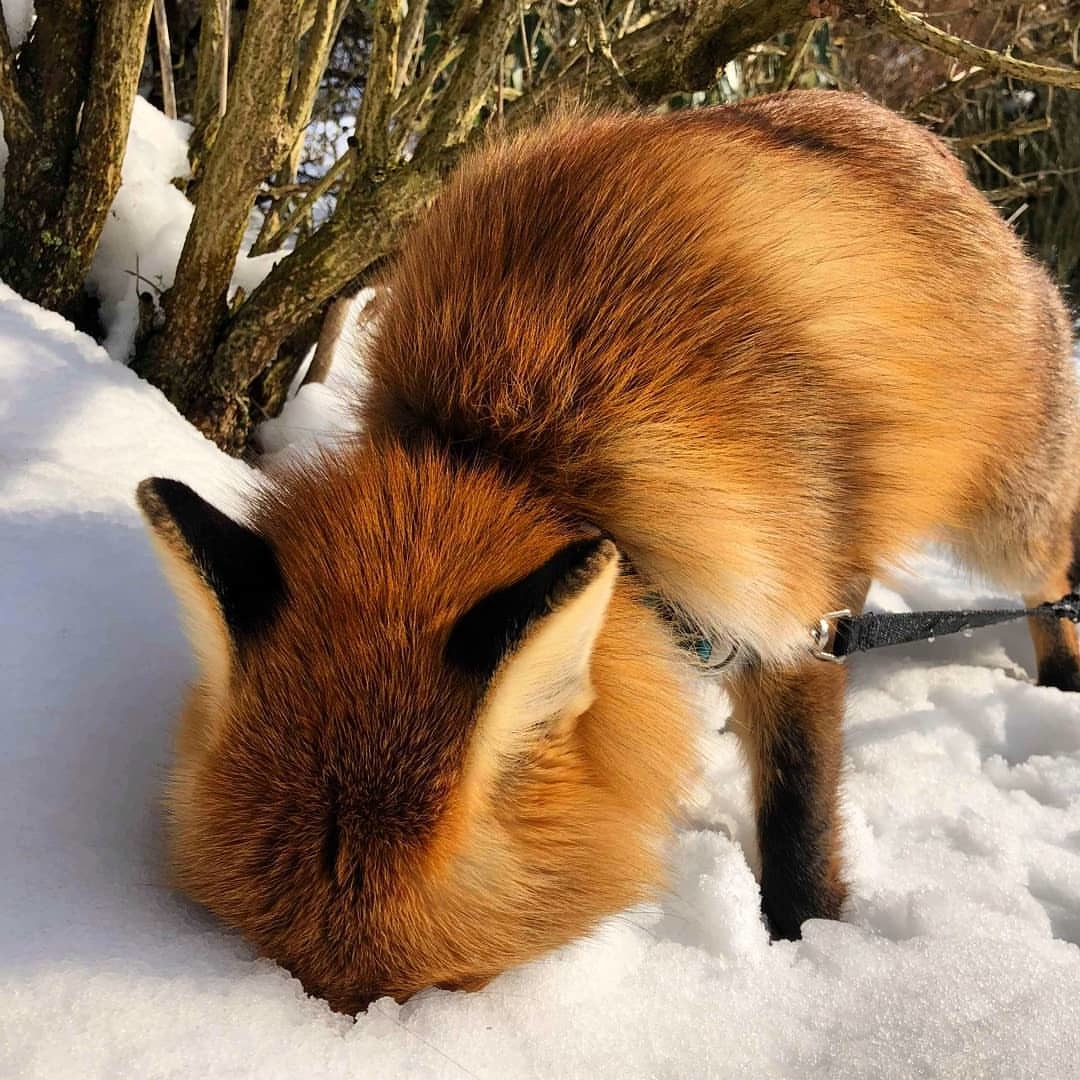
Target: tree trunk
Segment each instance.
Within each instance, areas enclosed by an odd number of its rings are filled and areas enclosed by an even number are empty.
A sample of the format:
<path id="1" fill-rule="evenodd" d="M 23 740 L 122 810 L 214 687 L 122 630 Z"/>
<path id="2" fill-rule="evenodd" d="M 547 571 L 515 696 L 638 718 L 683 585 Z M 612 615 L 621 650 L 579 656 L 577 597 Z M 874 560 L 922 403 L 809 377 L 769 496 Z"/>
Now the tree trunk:
<path id="1" fill-rule="evenodd" d="M 136 370 L 160 388 L 183 413 L 193 420 L 206 414 L 208 400 L 222 401 L 210 385 L 211 363 L 218 333 L 228 314 L 228 290 L 256 194 L 261 183 L 289 149 L 286 96 L 295 56 L 295 40 L 302 5 L 301 0 L 253 0 L 247 14 L 244 35 L 230 86 L 230 101 L 207 160 L 194 214 L 178 264 L 174 284 L 164 296 L 165 322 L 161 331 L 148 342 L 135 364 Z M 233 386 L 221 388 L 230 396 Z"/>
<path id="2" fill-rule="evenodd" d="M 208 436 L 230 452 L 240 453 L 250 437 L 252 424 L 258 419 L 250 410 L 247 390 L 260 375 L 272 367 L 281 342 L 346 287 L 350 286 L 392 252 L 403 229 L 438 190 L 443 174 L 457 155 L 448 154 L 426 166 L 403 166 L 393 171 L 383 183 L 349 199 L 325 225 L 277 265 L 228 322 L 222 342 L 213 358 L 211 377 L 203 385 L 203 393 L 187 415 Z M 288 372 L 273 376 L 276 382 L 287 381 Z"/>
<path id="3" fill-rule="evenodd" d="M 38 4 L 38 21 L 17 65 L 28 125 L 11 130 L 3 212 L 0 216 L 0 277 L 28 299 L 68 315 L 76 308 L 111 205 L 120 184 L 121 169 L 144 50 L 152 0 L 118 0 L 100 7 L 82 0 Z"/>

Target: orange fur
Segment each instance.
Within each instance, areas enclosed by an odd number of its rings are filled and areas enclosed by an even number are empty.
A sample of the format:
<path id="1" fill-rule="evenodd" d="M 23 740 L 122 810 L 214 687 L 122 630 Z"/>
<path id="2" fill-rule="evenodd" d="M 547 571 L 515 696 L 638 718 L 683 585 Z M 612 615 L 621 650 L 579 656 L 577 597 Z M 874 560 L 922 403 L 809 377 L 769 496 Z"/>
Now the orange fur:
<path id="1" fill-rule="evenodd" d="M 586 931 L 602 916 L 647 894 L 662 881 L 662 847 L 691 757 L 692 725 L 680 692 L 681 666 L 662 623 L 640 600 L 655 591 L 700 624 L 739 640 L 750 665 L 735 673 L 736 725 L 750 756 L 763 838 L 765 911 L 789 935 L 808 914 L 838 914 L 844 895 L 835 817 L 843 674 L 800 665 L 810 626 L 822 612 L 859 600 L 869 576 L 931 536 L 950 541 L 972 562 L 1014 589 L 1038 595 L 1065 581 L 1077 495 L 1075 396 L 1065 310 L 1049 282 L 935 138 L 866 101 L 842 94 L 794 93 L 700 113 L 563 121 L 480 153 L 453 179 L 390 271 L 373 347 L 364 440 L 284 476 L 253 518 L 279 559 L 289 599 L 254 643 L 233 653 L 226 692 L 197 693 L 184 716 L 170 801 L 172 849 L 179 883 L 338 1007 L 353 1010 L 381 991 L 403 996 L 431 983 L 469 987 Z M 527 576 L 562 547 L 599 529 L 614 539 L 633 572 L 550 615 L 483 688 L 448 666 L 445 647 L 456 623 L 482 598 Z M 539 671 L 582 668 L 547 716 Z M 559 651 L 558 618 L 583 642 L 581 666 Z M 1056 636 L 1043 653 L 1076 663 L 1076 638 Z M 786 850 L 806 871 L 784 885 Z"/>

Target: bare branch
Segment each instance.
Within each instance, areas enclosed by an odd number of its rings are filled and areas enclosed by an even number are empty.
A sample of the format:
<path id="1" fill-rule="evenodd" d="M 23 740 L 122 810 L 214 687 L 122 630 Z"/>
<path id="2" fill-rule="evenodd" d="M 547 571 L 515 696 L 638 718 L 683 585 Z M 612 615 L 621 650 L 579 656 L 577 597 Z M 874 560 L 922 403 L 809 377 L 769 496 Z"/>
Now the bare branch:
<path id="1" fill-rule="evenodd" d="M 1029 181 L 1022 181 L 1002 187 L 990 189 L 984 189 L 983 194 L 990 202 L 997 203 L 1006 202 L 1024 198 L 1034 194 L 1044 194 L 1051 190 L 1053 186 L 1048 179 Z"/>
<path id="2" fill-rule="evenodd" d="M 418 154 L 437 153 L 444 147 L 461 141 L 468 135 L 491 90 L 494 78 L 519 19 L 520 0 L 490 0 L 481 5 L 479 14 L 468 31 L 467 41 L 447 86 L 436 103 L 428 130 L 422 140 Z"/>
<path id="3" fill-rule="evenodd" d="M 383 182 L 370 188 L 351 186 L 332 218 L 277 265 L 232 317 L 213 363 L 212 382 L 218 397 L 193 418 L 205 433 L 227 449 L 239 450 L 247 439 L 252 419 L 240 392 L 274 360 L 279 345 L 290 329 L 302 324 L 347 287 L 353 287 L 394 250 L 402 229 L 436 193 L 446 173 L 473 143 L 469 140 L 449 147 L 428 159 L 414 161 L 391 170 Z"/>
<path id="4" fill-rule="evenodd" d="M 357 176 L 361 176 L 372 167 L 385 163 L 389 155 L 388 131 L 387 127 L 397 82 L 397 68 L 402 19 L 402 0 L 377 0 L 373 16 L 372 43 L 363 95 L 356 126 L 356 133 L 360 144 L 357 162 Z"/>
<path id="5" fill-rule="evenodd" d="M 318 0 L 315 17 L 304 39 L 304 46 L 295 76 L 295 83 L 290 94 L 289 111 L 289 122 L 295 133 L 295 138 L 299 138 L 310 120 L 320 83 L 326 68 L 336 35 L 348 5 L 348 0 Z"/>
<path id="6" fill-rule="evenodd" d="M 207 125 L 213 117 L 219 117 L 224 114 L 227 94 L 229 0 L 203 0 L 201 11 L 201 25 L 198 49 L 197 78 L 192 119 L 197 130 Z"/>
<path id="7" fill-rule="evenodd" d="M 229 76 L 231 20 L 231 0 L 220 0 L 222 35 L 220 54 L 218 58 L 218 117 L 223 117 L 227 109 Z"/>
<path id="8" fill-rule="evenodd" d="M 935 27 L 923 18 L 901 7 L 893 0 L 869 0 L 865 7 L 866 11 L 876 16 L 891 33 L 971 66 L 982 68 L 993 73 L 1066 88 L 1080 89 L 1080 70 L 1029 62 L 980 46 Z"/>
<path id="9" fill-rule="evenodd" d="M 260 237 L 259 242 L 251 247 L 251 255 L 257 255 L 277 249 L 287 237 L 294 227 L 320 198 L 327 193 L 345 173 L 354 156 L 351 150 L 337 159 L 331 167 L 318 182 L 307 191 L 302 199 L 275 231 L 264 240 Z"/>
<path id="10" fill-rule="evenodd" d="M 793 86 L 801 68 L 805 54 L 815 33 L 824 22 L 819 19 L 809 19 L 802 24 L 787 55 L 776 82 L 776 90 L 781 91 L 788 90 Z"/>
<path id="11" fill-rule="evenodd" d="M 153 9 L 158 51 L 159 65 L 161 73 L 163 105 L 165 114 L 171 119 L 177 119 L 175 90 L 172 66 L 170 37 L 164 0 L 154 0 Z"/>
<path id="12" fill-rule="evenodd" d="M 423 71 L 402 93 L 393 110 L 394 126 L 403 134 L 397 141 L 401 143 L 408 134 L 417 130 L 419 113 L 430 96 L 438 78 L 463 52 L 466 43 L 460 35 L 465 9 L 469 5 L 465 3 L 458 6 L 442 29 L 438 43 L 431 57 L 426 64 Z"/>
<path id="13" fill-rule="evenodd" d="M 940 122 L 929 110 L 941 104 L 943 100 L 954 96 L 958 91 L 975 89 L 990 78 L 990 73 L 980 68 L 966 70 L 950 76 L 915 101 L 905 106 L 904 114 L 913 118 L 928 121 Z"/>
<path id="14" fill-rule="evenodd" d="M 151 9 L 151 0 L 115 0 L 103 8 L 97 20 L 88 82 L 68 184 L 58 219 L 52 223 L 55 249 L 63 254 L 43 277 L 54 280 L 58 294 L 74 297 L 82 287 L 110 207 L 120 186 L 122 166 L 143 57 Z"/>
<path id="15" fill-rule="evenodd" d="M 638 102 L 612 50 L 607 28 L 599 0 L 580 0 L 589 30 L 588 48 L 598 53 L 608 68 L 612 84 L 617 94 L 624 104 L 634 108 Z"/>
<path id="16" fill-rule="evenodd" d="M 1036 120 L 1017 124 L 993 131 L 953 138 L 948 141 L 954 150 L 962 150 L 982 146 L 1001 141 L 1017 139 L 1024 136 L 1049 130 L 1053 127 L 1049 115 Z"/>
<path id="17" fill-rule="evenodd" d="M 394 90 L 395 99 L 401 94 L 411 75 L 415 59 L 422 49 L 424 28 L 428 5 L 427 0 L 409 0 L 407 13 L 401 29 L 399 50 L 397 64 L 397 78 Z"/>
<path id="18" fill-rule="evenodd" d="M 798 23 L 805 14 L 805 0 L 705 0 L 693 7 L 681 5 L 664 15 L 638 24 L 636 28 L 612 42 L 612 54 L 636 98 L 643 103 L 654 103 L 678 92 L 705 89 L 714 83 L 722 65 L 751 46 Z M 556 77 L 541 80 L 534 91 L 524 95 L 506 110 L 512 126 L 551 102 L 564 98 L 581 98 L 587 95 L 600 103 L 617 100 L 617 93 L 608 70 L 588 72 L 583 49 L 568 57 Z"/>

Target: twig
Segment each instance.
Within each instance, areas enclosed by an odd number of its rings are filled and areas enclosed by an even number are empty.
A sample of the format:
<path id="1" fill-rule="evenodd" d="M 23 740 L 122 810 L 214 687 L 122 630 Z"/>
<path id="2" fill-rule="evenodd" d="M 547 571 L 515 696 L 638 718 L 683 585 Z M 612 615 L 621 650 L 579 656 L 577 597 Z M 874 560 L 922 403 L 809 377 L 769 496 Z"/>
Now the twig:
<path id="1" fill-rule="evenodd" d="M 350 296 L 338 296 L 329 306 L 324 317 L 313 357 L 303 380 L 303 385 L 314 383 L 324 383 L 329 373 L 338 341 L 344 331 L 347 319 L 354 297 Z"/>
<path id="2" fill-rule="evenodd" d="M 177 119 L 175 90 L 172 66 L 170 37 L 164 0 L 154 0 L 153 10 L 162 86 L 162 95 L 165 115 L 171 119 Z"/>
<path id="3" fill-rule="evenodd" d="M 1054 189 L 1047 179 L 1033 181 L 1021 182 L 994 189 L 984 189 L 983 193 L 990 202 L 1005 202 L 1017 198 L 1022 198 L 1034 194 L 1043 194 Z"/>
<path id="4" fill-rule="evenodd" d="M 531 88 L 533 80 L 532 47 L 527 31 L 525 19 L 525 8 L 522 4 L 519 9 L 520 34 L 522 45 L 522 53 L 526 73 L 525 78 L 526 84 Z"/>
<path id="5" fill-rule="evenodd" d="M 981 68 L 974 68 L 949 76 L 946 81 L 938 85 L 904 108 L 904 114 L 910 117 L 937 120 L 932 114 L 928 114 L 926 110 L 935 104 L 940 104 L 941 97 L 969 87 L 989 78 L 989 73 Z"/>
<path id="6" fill-rule="evenodd" d="M 607 67 L 619 97 L 629 106 L 634 107 L 638 105 L 637 99 L 613 53 L 599 0 L 580 0 L 584 12 L 589 33 L 588 42 L 589 51 L 598 53 Z"/>
<path id="7" fill-rule="evenodd" d="M 294 138 L 299 138 L 310 119 L 319 86 L 326 68 L 336 35 L 347 6 L 347 0 L 318 0 L 313 22 L 305 37 L 303 49 L 293 76 L 294 84 L 290 90 L 289 107 L 289 122 L 293 129 Z"/>
<path id="8" fill-rule="evenodd" d="M 816 19 L 809 19 L 802 24 L 789 51 L 776 81 L 776 90 L 785 91 L 791 88 L 797 78 L 807 49 L 815 33 L 824 20 Z"/>
<path id="9" fill-rule="evenodd" d="M 218 52 L 218 76 L 219 80 L 218 113 L 219 118 L 224 117 L 227 107 L 229 76 L 229 64 L 231 23 L 231 0 L 218 0 L 220 7 L 222 34 L 220 46 Z"/>
<path id="10" fill-rule="evenodd" d="M 954 150 L 965 150 L 1001 141 L 1016 139 L 1027 135 L 1050 130 L 1052 126 L 1050 117 L 1046 116 L 1036 120 L 1017 124 L 993 131 L 953 138 L 948 140 Z"/>
<path id="11" fill-rule="evenodd" d="M 395 99 L 401 94 L 410 77 L 416 57 L 420 51 L 424 38 L 424 28 L 428 5 L 427 0 L 409 0 L 407 13 L 402 26 L 397 66 L 397 77 L 394 89 Z"/>
<path id="12" fill-rule="evenodd" d="M 322 178 L 313 186 L 293 209 L 273 234 L 266 238 L 260 246 L 260 252 L 273 251 L 288 235 L 295 225 L 315 202 L 324 195 L 343 174 L 347 168 L 353 156 L 351 149 L 338 158 Z"/>
<path id="13" fill-rule="evenodd" d="M 409 86 L 404 89 L 393 110 L 394 125 L 401 131 L 399 146 L 417 127 L 417 117 L 431 93 L 438 78 L 463 52 L 465 43 L 462 37 L 463 28 L 476 13 L 479 7 L 479 0 L 460 0 L 440 29 L 438 41 L 421 74 Z"/>
<path id="14" fill-rule="evenodd" d="M 921 17 L 902 8 L 893 0 L 868 0 L 865 10 L 877 16 L 893 34 L 973 66 L 980 67 L 999 75 L 1005 75 L 1045 84 L 1080 89 L 1080 70 L 1029 62 L 980 46 L 935 27 Z"/>

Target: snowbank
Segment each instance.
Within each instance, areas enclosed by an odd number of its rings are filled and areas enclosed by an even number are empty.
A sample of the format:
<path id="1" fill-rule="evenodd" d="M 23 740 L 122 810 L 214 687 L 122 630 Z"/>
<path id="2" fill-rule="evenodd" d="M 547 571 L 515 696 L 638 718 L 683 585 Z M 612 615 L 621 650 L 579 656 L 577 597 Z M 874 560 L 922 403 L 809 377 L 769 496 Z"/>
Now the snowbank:
<path id="1" fill-rule="evenodd" d="M 757 916 L 758 894 L 746 852 L 752 833 L 743 777 L 718 693 L 703 688 L 705 779 L 673 851 L 673 890 L 660 906 L 620 914 L 591 939 L 503 977 L 476 996 L 429 991 L 400 1007 L 385 999 L 355 1023 L 305 996 L 299 984 L 167 887 L 163 870 L 158 799 L 171 726 L 191 664 L 173 606 L 131 502 L 136 481 L 153 472 L 179 477 L 233 510 L 258 477 L 195 434 L 159 395 L 56 316 L 41 312 L 0 287 L 0 659 L 3 670 L 0 751 L 0 1077 L 211 1077 L 710 1077 L 1076 1077 L 1080 1049 L 1080 699 L 1030 685 L 1031 650 L 1021 625 L 856 660 L 848 726 L 847 845 L 855 895 L 846 922 L 807 924 L 804 942 L 770 944 Z M 888 608 L 997 602 L 995 594 L 963 583 L 945 562 L 929 557 L 871 599 Z"/>

